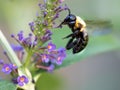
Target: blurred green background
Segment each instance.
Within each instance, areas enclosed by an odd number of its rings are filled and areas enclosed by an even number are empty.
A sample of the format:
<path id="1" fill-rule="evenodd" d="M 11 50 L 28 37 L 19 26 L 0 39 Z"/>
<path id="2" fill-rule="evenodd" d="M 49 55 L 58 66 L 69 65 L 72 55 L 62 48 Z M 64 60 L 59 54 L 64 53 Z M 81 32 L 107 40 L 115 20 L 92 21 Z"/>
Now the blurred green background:
<path id="1" fill-rule="evenodd" d="M 56 76 L 54 77 L 48 74 L 45 76 L 53 79 L 51 79 L 45 78 L 41 80 L 41 90 L 120 90 L 120 51 L 119 49 L 115 49 L 110 51 L 106 51 L 103 53 L 96 54 L 91 56 L 92 57 L 87 57 L 81 61 L 61 69 L 54 72 Z M 25 33 L 29 32 L 29 28 L 28 23 L 34 20 L 37 12 L 38 10 L 38 6 L 37 6 L 39 2 L 42 2 L 42 0 L 0 0 L 0 28 L 9 40 L 9 41 L 13 43 L 13 41 L 10 37 L 11 32 L 12 33 L 16 33 L 20 30 L 26 30 Z M 94 19 L 92 20 L 100 19 L 104 19 L 109 20 L 112 22 L 113 26 L 113 30 L 112 35 L 113 33 L 113 38 L 115 37 L 118 42 L 120 42 L 119 40 L 120 36 L 119 37 L 120 31 L 120 24 L 119 26 L 120 20 L 120 10 L 119 12 L 120 6 L 120 0 L 93 0 L 65 0 L 65 2 L 70 8 L 73 13 L 77 15 L 82 17 L 84 19 Z M 54 80 L 53 85 L 57 85 L 54 89 L 50 89 L 50 85 Z M 1 51 L 0 58 L 2 58 L 7 59 L 3 56 L 2 52 L 2 48 L 0 47 Z M 96 44 L 96 41 L 92 43 L 94 44 L 93 48 L 92 46 L 93 50 Z M 101 42 L 101 47 L 104 47 L 104 43 Z M 46 85 L 45 87 L 42 82 L 42 81 L 47 84 Z M 59 81 L 55 81 L 56 79 Z M 3 75 L 2 73 L 1 76 Z M 60 86 L 58 85 L 61 84 Z M 92 53 L 92 49 L 91 50 Z"/>

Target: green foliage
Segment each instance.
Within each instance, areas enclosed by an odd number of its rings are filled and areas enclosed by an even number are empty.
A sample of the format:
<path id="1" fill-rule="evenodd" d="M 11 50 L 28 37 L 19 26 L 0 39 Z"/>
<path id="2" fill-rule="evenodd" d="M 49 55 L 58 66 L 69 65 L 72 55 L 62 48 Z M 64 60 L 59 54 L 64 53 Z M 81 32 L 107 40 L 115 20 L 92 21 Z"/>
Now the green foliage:
<path id="1" fill-rule="evenodd" d="M 3 80 L 0 80 L 0 90 L 16 90 L 16 86 L 11 82 Z"/>
<path id="2" fill-rule="evenodd" d="M 41 77 L 39 78 L 37 83 L 36 86 L 37 90 L 58 90 L 58 87 L 59 89 L 62 83 L 59 77 L 54 74 L 50 73 L 52 74 L 48 73 L 43 73 Z"/>

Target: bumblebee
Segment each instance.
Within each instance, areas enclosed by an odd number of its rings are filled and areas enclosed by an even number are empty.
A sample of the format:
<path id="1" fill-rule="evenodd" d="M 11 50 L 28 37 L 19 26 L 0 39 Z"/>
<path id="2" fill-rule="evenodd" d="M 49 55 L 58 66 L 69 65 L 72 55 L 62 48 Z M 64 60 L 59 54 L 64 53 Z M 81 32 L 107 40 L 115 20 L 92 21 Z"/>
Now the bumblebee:
<path id="1" fill-rule="evenodd" d="M 66 45 L 66 49 L 68 50 L 73 49 L 73 54 L 78 53 L 84 49 L 87 45 L 88 41 L 88 34 L 86 30 L 86 22 L 85 24 L 84 20 L 83 20 L 78 16 L 74 16 L 76 15 L 71 14 L 70 9 L 68 9 L 69 13 L 67 16 L 58 27 L 62 27 L 62 25 L 68 25 L 68 26 L 71 30 L 73 32 L 62 39 L 69 38 L 70 38 L 67 44 Z"/>

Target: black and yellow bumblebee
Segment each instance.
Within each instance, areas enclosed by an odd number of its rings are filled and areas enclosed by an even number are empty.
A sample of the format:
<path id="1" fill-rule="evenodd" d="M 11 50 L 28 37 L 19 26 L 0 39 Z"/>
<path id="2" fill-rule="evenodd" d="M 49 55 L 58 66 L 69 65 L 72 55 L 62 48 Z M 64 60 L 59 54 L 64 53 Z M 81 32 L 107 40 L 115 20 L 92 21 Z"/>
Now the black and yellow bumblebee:
<path id="1" fill-rule="evenodd" d="M 88 42 L 88 34 L 86 30 L 86 22 L 85 24 L 84 20 L 83 20 L 78 16 L 74 16 L 76 15 L 71 14 L 70 9 L 68 9 L 69 13 L 68 15 L 58 27 L 62 27 L 62 25 L 68 25 L 69 27 L 72 31 L 72 33 L 65 37 L 64 36 L 64 40 L 66 38 L 70 38 L 70 39 L 67 44 L 66 47 L 67 50 L 73 49 L 73 54 L 77 53 L 83 50 L 86 46 Z"/>
<path id="2" fill-rule="evenodd" d="M 68 26 L 71 30 L 73 32 L 62 39 L 69 38 L 70 38 L 67 44 L 66 45 L 66 49 L 68 50 L 73 49 L 73 54 L 81 52 L 87 45 L 88 43 L 89 38 L 88 35 L 88 31 L 86 31 L 86 23 L 84 22 L 87 22 L 87 29 L 88 27 L 91 28 L 93 24 L 95 29 L 96 28 L 94 31 L 94 32 L 96 31 L 103 34 L 104 32 L 104 34 L 109 32 L 111 28 L 111 26 L 112 26 L 110 21 L 106 20 L 97 20 L 93 22 L 92 20 L 85 20 L 85 21 L 81 18 L 78 16 L 71 14 L 71 13 L 70 9 L 67 9 L 69 13 L 67 16 L 61 23 L 58 27 L 62 27 L 62 25 L 68 25 Z M 95 27 L 96 26 L 98 27 Z M 92 33 L 92 30 L 91 31 Z"/>

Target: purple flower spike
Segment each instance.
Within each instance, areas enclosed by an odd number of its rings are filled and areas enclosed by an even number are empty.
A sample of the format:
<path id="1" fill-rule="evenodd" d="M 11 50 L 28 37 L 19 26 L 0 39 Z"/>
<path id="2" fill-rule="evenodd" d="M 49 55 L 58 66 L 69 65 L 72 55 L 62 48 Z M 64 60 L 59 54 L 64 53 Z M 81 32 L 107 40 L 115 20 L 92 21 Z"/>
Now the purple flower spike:
<path id="1" fill-rule="evenodd" d="M 52 63 L 47 69 L 48 72 L 52 72 L 54 69 L 55 67 Z"/>
<path id="2" fill-rule="evenodd" d="M 49 56 L 47 54 L 43 54 L 42 57 L 42 61 L 46 63 L 50 62 L 49 61 Z"/>
<path id="3" fill-rule="evenodd" d="M 49 43 L 48 44 L 47 48 L 49 52 L 50 52 L 56 49 L 56 45 L 51 42 Z"/>
<path id="4" fill-rule="evenodd" d="M 6 74 L 10 74 L 12 71 L 11 66 L 8 64 L 4 64 L 2 68 L 2 72 L 4 72 Z"/>
<path id="5" fill-rule="evenodd" d="M 17 79 L 18 85 L 20 86 L 24 86 L 25 83 L 26 85 L 29 81 L 27 77 L 23 75 L 21 77 L 20 75 Z"/>

